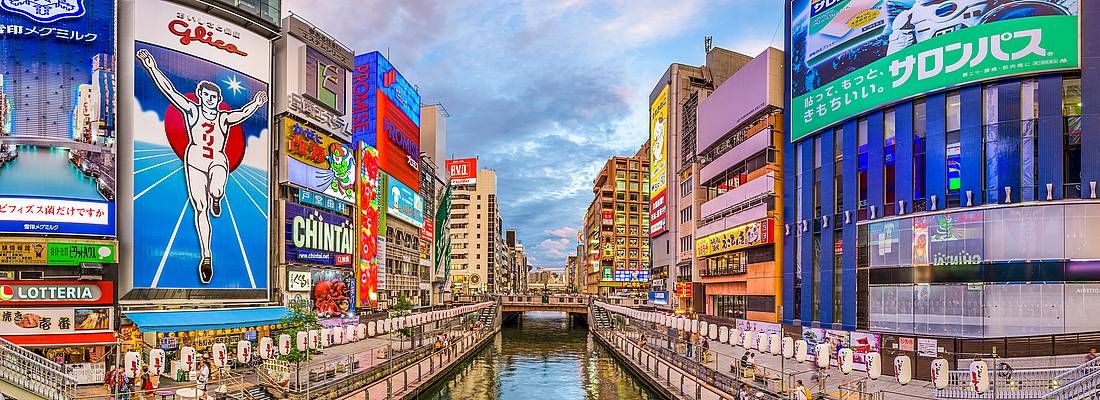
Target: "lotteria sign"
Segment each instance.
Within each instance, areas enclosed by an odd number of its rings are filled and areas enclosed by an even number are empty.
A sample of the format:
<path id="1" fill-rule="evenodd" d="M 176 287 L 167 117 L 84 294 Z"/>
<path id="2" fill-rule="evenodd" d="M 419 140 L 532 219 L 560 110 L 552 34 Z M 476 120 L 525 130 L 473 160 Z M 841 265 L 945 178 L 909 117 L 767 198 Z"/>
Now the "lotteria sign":
<path id="1" fill-rule="evenodd" d="M 26 305 L 43 304 L 113 304 L 113 284 L 109 281 L 84 282 L 62 281 L 0 281 L 0 304 L 7 303 L 18 303 Z"/>
<path id="2" fill-rule="evenodd" d="M 327 265 L 352 265 L 352 256 L 355 252 L 355 224 L 347 217 L 309 208 L 292 203 L 285 203 L 285 230 L 286 234 L 285 247 L 285 258 L 287 262 Z"/>

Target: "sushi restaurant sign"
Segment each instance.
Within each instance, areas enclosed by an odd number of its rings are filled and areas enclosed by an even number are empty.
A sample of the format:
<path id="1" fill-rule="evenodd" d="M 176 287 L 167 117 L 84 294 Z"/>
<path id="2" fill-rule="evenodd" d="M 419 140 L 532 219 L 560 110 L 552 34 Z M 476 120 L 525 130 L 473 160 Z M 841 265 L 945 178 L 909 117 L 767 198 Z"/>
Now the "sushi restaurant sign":
<path id="1" fill-rule="evenodd" d="M 63 281 L 0 281 L 0 303 L 43 304 L 49 303 L 54 304 L 61 303 L 84 304 L 111 304 L 113 295 L 113 288 L 111 282 L 102 281 L 87 283 L 82 283 Z"/>

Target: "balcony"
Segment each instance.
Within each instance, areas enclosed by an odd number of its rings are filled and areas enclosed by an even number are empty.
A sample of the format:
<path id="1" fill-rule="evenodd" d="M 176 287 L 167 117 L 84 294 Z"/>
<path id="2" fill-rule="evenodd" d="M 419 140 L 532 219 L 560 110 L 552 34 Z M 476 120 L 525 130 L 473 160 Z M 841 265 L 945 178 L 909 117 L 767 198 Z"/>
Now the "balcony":
<path id="1" fill-rule="evenodd" d="M 706 277 L 723 276 L 745 274 L 747 273 L 747 265 L 736 265 L 734 266 L 729 266 L 714 268 L 700 269 L 700 277 Z"/>
<path id="2" fill-rule="evenodd" d="M 769 172 L 768 174 L 749 181 L 742 185 L 718 196 L 702 204 L 700 217 L 705 218 L 729 208 L 733 207 L 752 199 L 764 195 L 775 195 L 775 172 Z"/>

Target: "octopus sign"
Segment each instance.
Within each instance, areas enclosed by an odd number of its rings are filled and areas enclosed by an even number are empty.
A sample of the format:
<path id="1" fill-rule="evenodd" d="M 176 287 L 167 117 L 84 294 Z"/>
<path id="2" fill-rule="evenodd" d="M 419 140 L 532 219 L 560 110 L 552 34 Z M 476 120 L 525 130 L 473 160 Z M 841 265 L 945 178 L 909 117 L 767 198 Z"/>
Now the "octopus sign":
<path id="1" fill-rule="evenodd" d="M 311 296 L 313 311 L 320 318 L 336 318 L 352 316 L 355 310 L 352 295 L 355 283 L 351 271 L 320 269 L 312 270 L 313 285 Z"/>

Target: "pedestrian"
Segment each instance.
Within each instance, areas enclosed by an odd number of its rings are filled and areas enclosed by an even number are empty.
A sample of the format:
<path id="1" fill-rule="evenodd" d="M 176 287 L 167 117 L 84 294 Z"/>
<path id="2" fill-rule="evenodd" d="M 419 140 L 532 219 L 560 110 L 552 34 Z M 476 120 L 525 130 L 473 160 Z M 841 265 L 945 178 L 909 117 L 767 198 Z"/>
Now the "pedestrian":
<path id="1" fill-rule="evenodd" d="M 703 361 L 704 363 L 709 362 L 709 343 L 706 339 L 702 339 L 700 345 L 702 349 L 702 355 Z"/>
<path id="2" fill-rule="evenodd" d="M 801 380 L 796 380 L 796 386 L 794 390 L 794 395 L 796 400 L 812 400 L 812 396 L 809 389 L 805 387 Z"/>
<path id="3" fill-rule="evenodd" d="M 1095 359 L 1099 356 L 1100 356 L 1097 351 L 1097 347 L 1091 347 L 1088 353 L 1085 358 L 1085 362 L 1089 362 Z"/>
<path id="4" fill-rule="evenodd" d="M 141 381 L 140 385 L 141 391 L 140 398 L 144 399 L 151 398 L 153 389 L 154 389 L 153 380 L 149 370 L 148 366 L 143 366 L 142 373 L 140 377 Z"/>
<path id="5" fill-rule="evenodd" d="M 118 367 L 116 365 L 112 365 L 105 375 L 103 383 L 111 395 L 111 398 L 117 398 L 118 390 L 118 376 L 120 372 Z"/>
<path id="6" fill-rule="evenodd" d="M 196 388 L 199 392 L 200 398 L 207 398 L 206 393 L 210 377 L 210 362 L 209 355 L 205 355 L 203 359 L 198 375 Z"/>
<path id="7" fill-rule="evenodd" d="M 747 384 L 743 383 L 742 383 L 738 392 L 738 399 L 741 400 L 749 400 L 751 395 L 750 389 L 749 388 Z"/>
<path id="8" fill-rule="evenodd" d="M 129 377 L 124 374 L 123 373 L 120 377 L 119 381 L 118 398 L 122 400 L 129 400 L 130 398 L 133 379 Z"/>

